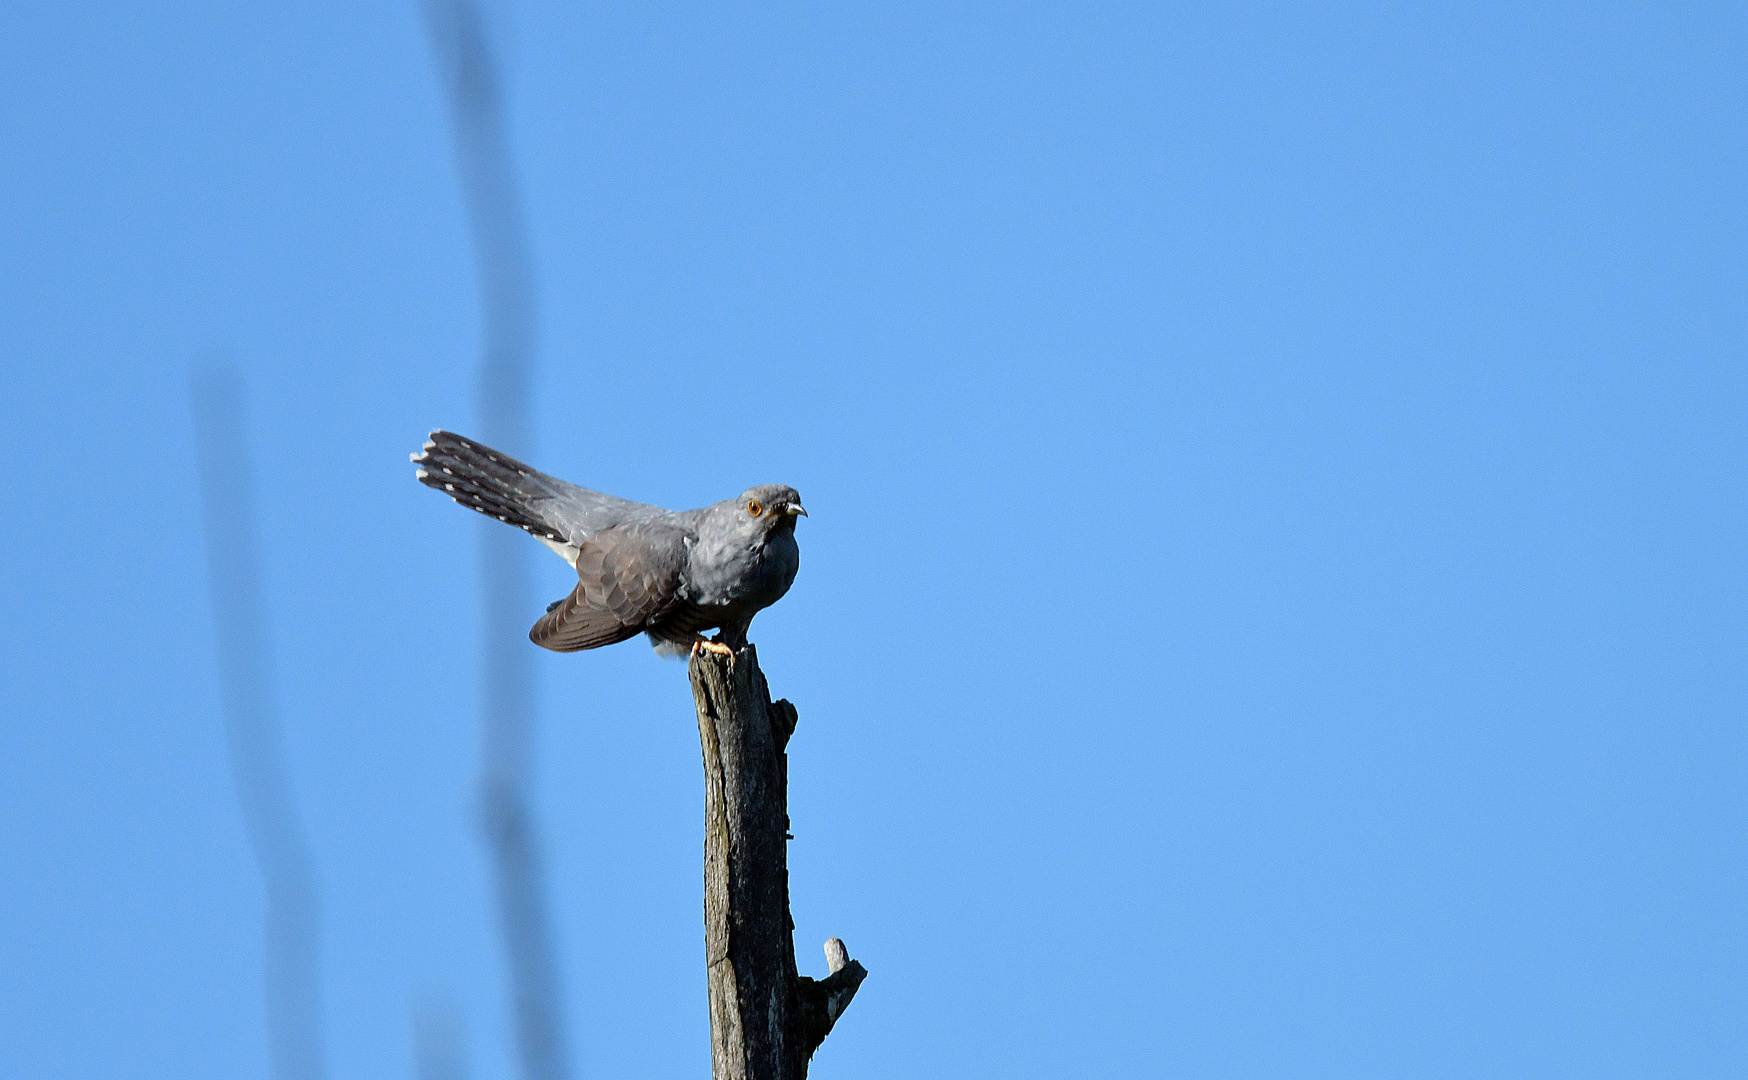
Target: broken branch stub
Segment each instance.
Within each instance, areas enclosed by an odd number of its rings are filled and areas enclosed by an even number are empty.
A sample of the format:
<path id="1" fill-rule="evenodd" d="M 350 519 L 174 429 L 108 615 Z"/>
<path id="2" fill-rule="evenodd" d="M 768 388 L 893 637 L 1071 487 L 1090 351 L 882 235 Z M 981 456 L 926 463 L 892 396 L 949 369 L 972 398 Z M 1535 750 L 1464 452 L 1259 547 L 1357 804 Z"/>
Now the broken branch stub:
<path id="1" fill-rule="evenodd" d="M 825 944 L 830 976 L 820 981 L 797 974 L 789 905 L 786 849 L 789 827 L 786 799 L 787 761 L 785 749 L 797 723 L 797 712 L 788 701 L 772 701 L 752 645 L 747 645 L 730 657 L 698 650 L 689 661 L 699 726 L 705 776 L 705 927 L 714 1080 L 804 1080 L 811 1057 L 868 974 L 835 937 Z"/>

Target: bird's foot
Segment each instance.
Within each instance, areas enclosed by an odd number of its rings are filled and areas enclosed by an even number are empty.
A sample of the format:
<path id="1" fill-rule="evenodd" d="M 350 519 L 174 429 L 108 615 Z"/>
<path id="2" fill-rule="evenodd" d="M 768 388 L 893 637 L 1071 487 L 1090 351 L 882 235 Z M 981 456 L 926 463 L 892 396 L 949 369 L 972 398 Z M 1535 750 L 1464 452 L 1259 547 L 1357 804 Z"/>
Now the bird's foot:
<path id="1" fill-rule="evenodd" d="M 693 644 L 693 653 L 704 652 L 730 657 L 734 657 L 734 650 L 718 641 L 703 638 L 699 637 Z"/>

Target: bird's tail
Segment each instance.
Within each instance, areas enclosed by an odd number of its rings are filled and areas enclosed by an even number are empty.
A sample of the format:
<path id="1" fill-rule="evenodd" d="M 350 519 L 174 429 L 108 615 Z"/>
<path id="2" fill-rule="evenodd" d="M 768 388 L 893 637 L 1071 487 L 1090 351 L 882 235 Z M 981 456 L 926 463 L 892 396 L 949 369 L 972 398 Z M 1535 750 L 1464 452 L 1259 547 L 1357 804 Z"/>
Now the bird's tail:
<path id="1" fill-rule="evenodd" d="M 539 538 L 561 542 L 566 540 L 540 510 L 543 504 L 558 494 L 556 479 L 481 444 L 447 431 L 433 430 L 423 448 L 409 457 L 418 466 L 416 478 L 427 486 L 447 494 L 462 505 L 525 530 Z"/>

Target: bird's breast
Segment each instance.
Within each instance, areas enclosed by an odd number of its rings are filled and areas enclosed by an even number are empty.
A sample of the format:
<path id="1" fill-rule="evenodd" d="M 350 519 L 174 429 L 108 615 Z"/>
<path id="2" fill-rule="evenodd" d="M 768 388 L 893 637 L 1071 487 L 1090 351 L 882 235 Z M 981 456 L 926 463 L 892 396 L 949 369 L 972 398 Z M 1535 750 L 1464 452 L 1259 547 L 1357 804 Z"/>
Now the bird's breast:
<path id="1" fill-rule="evenodd" d="M 687 599 L 696 605 L 761 609 L 773 603 L 787 591 L 798 568 L 798 548 L 792 535 L 773 536 L 764 544 L 710 544 L 701 542 L 692 548 L 685 577 Z"/>

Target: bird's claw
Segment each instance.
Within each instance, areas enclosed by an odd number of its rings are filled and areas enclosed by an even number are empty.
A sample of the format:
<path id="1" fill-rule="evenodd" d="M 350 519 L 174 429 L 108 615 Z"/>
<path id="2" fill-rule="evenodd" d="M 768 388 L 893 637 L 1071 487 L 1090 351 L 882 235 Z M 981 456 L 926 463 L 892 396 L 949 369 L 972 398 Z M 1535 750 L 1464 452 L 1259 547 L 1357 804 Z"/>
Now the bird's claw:
<path id="1" fill-rule="evenodd" d="M 732 658 L 734 654 L 734 650 L 719 642 L 700 637 L 693 644 L 693 654 L 700 652 L 712 653 Z"/>

